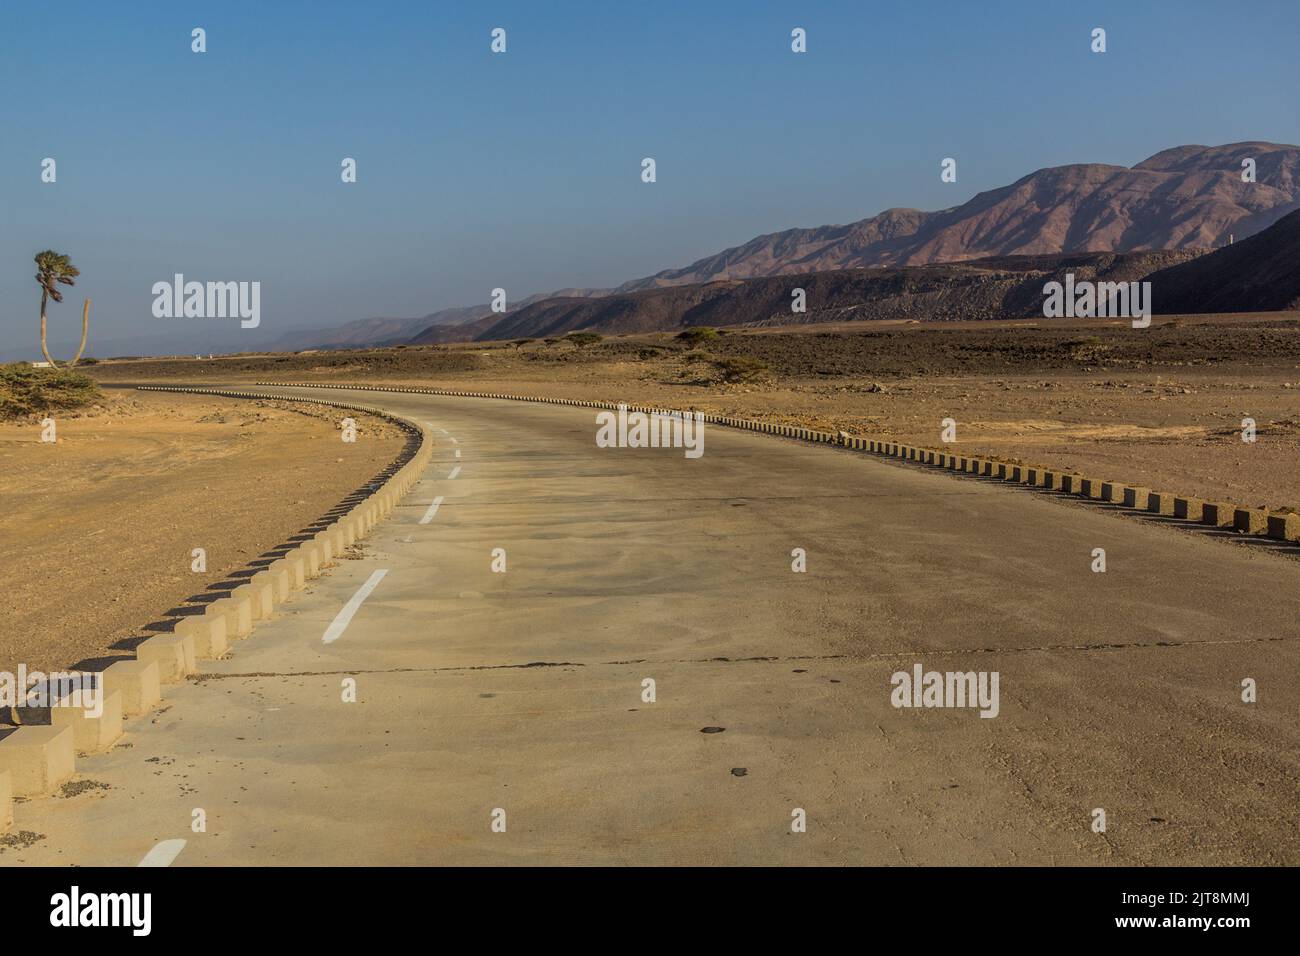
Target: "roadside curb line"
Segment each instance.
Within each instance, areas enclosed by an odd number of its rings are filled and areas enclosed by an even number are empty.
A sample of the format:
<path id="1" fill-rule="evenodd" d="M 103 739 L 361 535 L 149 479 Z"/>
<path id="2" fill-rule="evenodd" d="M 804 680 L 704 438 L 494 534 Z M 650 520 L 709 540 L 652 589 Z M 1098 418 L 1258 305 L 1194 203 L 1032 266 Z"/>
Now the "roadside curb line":
<path id="1" fill-rule="evenodd" d="M 136 386 L 137 390 L 317 404 L 374 415 L 398 426 L 409 436 L 406 446 L 371 485 L 370 492 L 339 515 L 336 508 L 308 527 L 325 526 L 233 589 L 230 597 L 217 599 L 195 614 L 179 618 L 172 632 L 149 637 L 137 646 L 135 660 L 122 659 L 97 673 L 104 701 L 101 717 L 89 718 L 80 707 L 51 707 L 51 725 L 24 724 L 0 740 L 0 835 L 13 826 L 13 800 L 54 795 L 75 774 L 77 754 L 87 755 L 110 750 L 122 733 L 124 719 L 147 715 L 162 703 L 162 687 L 180 682 L 196 671 L 196 661 L 222 657 L 231 642 L 249 637 L 256 625 L 322 573 L 322 568 L 390 514 L 416 481 L 432 456 L 433 436 L 427 427 L 393 413 L 354 404 L 311 398 L 224 389 L 172 386 Z"/>
<path id="2" fill-rule="evenodd" d="M 909 445 L 886 439 L 859 437 L 708 413 L 697 413 L 707 423 L 818 444 L 829 444 L 881 457 L 913 462 L 965 476 L 993 478 L 1039 491 L 1060 493 L 1117 506 L 1128 511 L 1162 517 L 1186 524 L 1236 531 L 1248 540 L 1300 543 L 1300 513 L 1248 507 L 1230 502 L 1211 502 L 1021 462 Z M 255 382 L 258 387 L 291 387 L 437 395 L 451 397 L 483 398 L 617 410 L 621 403 L 415 387 L 298 382 Z M 622 402 L 629 411 L 665 415 L 683 413 Z"/>

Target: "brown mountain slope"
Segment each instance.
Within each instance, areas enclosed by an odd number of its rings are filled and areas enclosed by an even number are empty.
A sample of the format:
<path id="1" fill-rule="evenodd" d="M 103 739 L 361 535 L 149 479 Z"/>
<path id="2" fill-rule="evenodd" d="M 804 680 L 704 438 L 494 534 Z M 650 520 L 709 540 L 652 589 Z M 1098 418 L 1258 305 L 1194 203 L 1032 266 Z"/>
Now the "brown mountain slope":
<path id="1" fill-rule="evenodd" d="M 783 275 L 963 262 L 995 256 L 1056 255 L 1066 252 L 1205 249 L 1256 234 L 1300 206 L 1300 147 L 1248 141 L 1219 147 L 1183 146 L 1165 150 L 1131 168 L 1089 163 L 1041 169 L 1006 187 L 979 194 L 960 206 L 936 212 L 896 208 L 854 223 L 772 233 L 677 269 L 625 283 L 607 297 L 604 290 L 571 290 L 521 301 L 505 317 L 490 314 L 457 328 L 429 326 L 410 340 L 419 343 L 545 335 L 583 327 L 631 331 L 687 324 L 706 324 L 703 316 L 718 312 L 707 324 L 758 321 L 789 309 L 786 300 L 767 303 L 755 288 L 727 295 L 729 287 L 709 284 Z M 859 297 L 852 305 L 859 313 L 900 314 L 914 298 L 924 318 L 952 317 L 957 307 L 953 283 L 971 283 L 970 316 L 1005 312 L 1007 305 L 994 292 L 988 276 L 958 279 L 956 273 L 916 274 L 844 286 L 844 295 Z M 679 297 L 627 300 L 624 295 L 684 286 L 695 287 Z M 1256 183 L 1242 182 L 1242 159 L 1256 160 Z M 728 311 L 739 302 L 762 314 Z M 774 287 L 788 297 L 788 285 Z"/>
<path id="2" fill-rule="evenodd" d="M 691 326 L 766 325 L 885 319 L 946 320 L 1029 317 L 1042 315 L 1044 284 L 1073 272 L 1076 281 L 1151 281 L 1154 309 L 1161 314 L 1271 311 L 1300 308 L 1300 208 L 1254 236 L 1205 254 L 1192 250 L 1014 256 L 896 268 L 840 270 L 664 287 L 588 299 L 562 297 L 542 300 L 494 321 L 486 320 L 462 330 L 479 340 L 560 335 L 577 329 L 617 333 L 677 330 Z M 791 313 L 791 291 L 805 289 L 807 312 Z"/>
<path id="3" fill-rule="evenodd" d="M 1269 228 L 1247 239 L 1188 262 L 1166 268 L 1148 277 L 1152 283 L 1152 297 L 1155 310 L 1165 314 L 1197 312 L 1257 312 L 1300 308 L 1300 209 L 1284 217 Z"/>
<path id="4" fill-rule="evenodd" d="M 412 341 L 412 345 L 471 339 L 482 341 L 562 335 L 577 330 L 617 333 L 672 331 L 693 326 L 763 325 L 887 319 L 951 320 L 1030 317 L 1043 314 L 1043 284 L 1071 272 L 1077 280 L 1133 281 L 1197 254 L 1186 250 L 1131 253 L 1082 253 L 1069 255 L 998 257 L 968 262 L 897 268 L 842 270 L 651 289 L 596 298 L 550 298 L 507 314 L 455 329 L 431 329 Z M 791 312 L 792 289 L 805 289 L 807 312 Z"/>
<path id="5" fill-rule="evenodd" d="M 960 261 L 990 256 L 1092 251 L 1205 248 L 1223 244 L 1232 232 L 1240 239 L 1260 231 L 1300 205 L 1300 147 L 1250 141 L 1217 147 L 1183 146 L 1163 151 L 1132 168 L 1088 163 L 1039 170 L 1006 187 L 981 193 L 962 205 L 938 213 L 896 208 L 848 225 L 793 229 L 760 237 L 687 266 L 623 284 L 617 291 L 624 292 L 725 279 L 877 266 L 899 266 Z M 1247 157 L 1256 160 L 1256 183 L 1243 183 L 1241 161 Z"/>

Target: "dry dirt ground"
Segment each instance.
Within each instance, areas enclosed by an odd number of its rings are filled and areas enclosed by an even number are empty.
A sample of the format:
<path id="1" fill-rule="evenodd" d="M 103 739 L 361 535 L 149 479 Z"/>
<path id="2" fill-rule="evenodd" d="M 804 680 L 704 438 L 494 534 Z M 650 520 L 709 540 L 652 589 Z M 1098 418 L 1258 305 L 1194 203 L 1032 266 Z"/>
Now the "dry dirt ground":
<path id="1" fill-rule="evenodd" d="M 1165 491 L 1256 506 L 1300 507 L 1300 314 L 1265 313 L 1252 315 L 1156 317 L 1150 329 L 1133 329 L 1125 322 L 865 323 L 780 330 L 738 330 L 691 344 L 666 333 L 612 337 L 583 348 L 558 340 L 233 357 L 209 361 L 134 361 L 103 364 L 94 373 L 103 380 L 382 382 L 636 402 L 758 418 L 940 447 L 943 419 L 956 420 L 957 449 L 1081 472 Z M 1243 419 L 1257 422 L 1257 441 L 1242 442 Z"/>
<path id="2" fill-rule="evenodd" d="M 20 662 L 32 670 L 91 665 L 127 652 L 165 612 L 212 585 L 315 520 L 386 467 L 401 451 L 406 437 L 397 427 L 379 418 L 353 414 L 360 426 L 356 443 L 343 443 L 338 423 L 345 413 L 324 406 L 109 390 L 102 405 L 57 420 L 57 444 L 41 443 L 39 422 L 0 423 L 0 577 L 7 583 L 0 599 L 0 671 L 14 672 Z M 207 572 L 191 571 L 193 548 L 205 548 Z"/>

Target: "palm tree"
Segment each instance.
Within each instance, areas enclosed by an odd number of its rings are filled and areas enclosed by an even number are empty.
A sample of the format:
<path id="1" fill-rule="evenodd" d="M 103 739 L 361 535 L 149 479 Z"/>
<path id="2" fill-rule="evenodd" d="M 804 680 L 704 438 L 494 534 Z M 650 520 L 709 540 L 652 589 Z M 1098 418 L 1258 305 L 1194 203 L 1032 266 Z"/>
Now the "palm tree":
<path id="1" fill-rule="evenodd" d="M 50 250 L 46 250 L 37 254 L 34 259 L 38 269 L 36 280 L 42 287 L 42 293 L 40 315 L 40 337 L 42 352 L 46 360 L 52 368 L 56 366 L 48 351 L 46 340 L 46 313 L 47 301 L 51 298 L 56 302 L 62 302 L 62 294 L 56 286 L 60 284 L 71 286 L 75 284 L 75 278 L 80 275 L 79 269 L 72 265 L 69 256 Z M 76 357 L 71 364 L 75 365 L 80 358 L 86 342 L 88 327 L 89 300 L 87 300 L 83 313 L 83 328 L 81 344 Z"/>

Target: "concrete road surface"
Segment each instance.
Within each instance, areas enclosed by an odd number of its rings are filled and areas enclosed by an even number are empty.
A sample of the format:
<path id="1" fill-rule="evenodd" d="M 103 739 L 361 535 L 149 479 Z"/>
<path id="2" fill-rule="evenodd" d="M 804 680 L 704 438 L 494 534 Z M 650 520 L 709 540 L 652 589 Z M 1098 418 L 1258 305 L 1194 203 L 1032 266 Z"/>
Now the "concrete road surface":
<path id="1" fill-rule="evenodd" d="M 327 396 L 389 409 L 435 426 L 436 452 L 422 482 L 365 543 L 363 558 L 344 560 L 193 682 L 168 689 L 162 712 L 131 722 L 122 746 L 78 763 L 82 794 L 19 804 L 16 825 L 42 837 L 0 851 L 0 865 L 47 864 L 211 864 L 1294 864 L 1300 861 L 1300 661 L 1296 617 L 1300 562 L 1217 538 L 981 479 L 961 478 L 832 448 L 710 427 L 699 460 L 675 450 L 597 448 L 594 410 L 459 398 L 343 392 Z M 998 673 L 998 716 L 983 719 L 974 708 L 894 708 L 891 674 L 924 670 Z M 368 582 L 372 588 L 341 631 L 340 613 Z M 1244 679 L 1257 681 L 1258 702 L 1242 702 Z M 805 549 L 807 572 L 792 572 L 792 550 Z M 1105 548 L 1107 571 L 1093 573 L 1093 549 Z M 493 549 L 505 550 L 506 572 L 493 572 Z M 346 679 L 356 679 L 356 703 L 343 701 Z"/>

